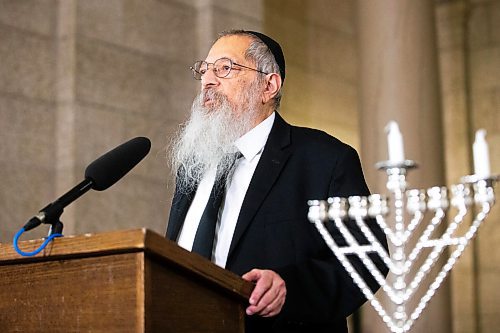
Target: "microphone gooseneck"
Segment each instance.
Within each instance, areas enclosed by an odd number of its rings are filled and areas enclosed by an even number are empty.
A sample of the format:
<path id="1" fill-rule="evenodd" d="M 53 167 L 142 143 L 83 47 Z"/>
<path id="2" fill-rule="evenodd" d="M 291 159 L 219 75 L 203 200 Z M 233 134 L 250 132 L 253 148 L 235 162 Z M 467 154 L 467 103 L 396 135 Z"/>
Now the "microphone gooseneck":
<path id="1" fill-rule="evenodd" d="M 150 151 L 151 143 L 149 139 L 144 137 L 136 137 L 118 146 L 112 150 L 106 153 L 88 165 L 85 171 L 85 179 L 55 201 L 45 207 L 35 216 L 30 219 L 24 226 L 24 230 L 27 231 L 38 226 L 42 223 L 55 225 L 60 222 L 59 219 L 63 212 L 65 207 L 77 199 L 91 189 L 99 191 L 105 190 L 114 184 L 137 165 Z M 57 228 L 62 229 L 62 224 Z"/>

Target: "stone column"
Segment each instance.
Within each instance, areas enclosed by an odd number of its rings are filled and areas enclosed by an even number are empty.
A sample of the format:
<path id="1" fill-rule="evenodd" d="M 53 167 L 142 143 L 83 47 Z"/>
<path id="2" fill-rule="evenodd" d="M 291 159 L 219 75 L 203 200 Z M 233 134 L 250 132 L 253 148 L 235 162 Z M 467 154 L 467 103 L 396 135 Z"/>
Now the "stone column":
<path id="1" fill-rule="evenodd" d="M 415 1 L 409 0 L 393 0 L 375 1 L 357 0 L 357 21 L 359 41 L 359 93 L 361 140 L 361 155 L 367 180 L 373 193 L 387 193 L 385 186 L 387 178 L 383 172 L 375 170 L 374 165 L 377 161 L 387 160 L 387 139 L 384 128 L 391 119 L 398 123 L 404 138 L 405 154 L 407 159 L 416 160 L 419 165 L 418 169 L 410 172 L 407 179 L 410 188 L 425 188 L 445 185 L 442 127 L 439 92 L 439 83 L 434 14 L 434 2 L 430 0 Z M 451 332 L 449 285 L 445 282 L 430 302 L 420 318 L 413 326 L 411 333 L 422 332 Z M 362 332 L 389 332 L 387 327 L 369 305 L 363 307 Z M 387 303 L 380 291 L 378 295 L 387 308 Z M 422 292 L 416 294 L 419 300 Z"/>
<path id="2" fill-rule="evenodd" d="M 59 0 L 56 5 L 55 11 L 54 32 L 56 40 L 55 43 L 55 109 L 56 113 L 55 136 L 56 155 L 55 162 L 55 182 L 56 192 L 59 196 L 65 193 L 80 181 L 81 175 L 75 174 L 75 72 L 75 35 L 76 13 L 76 4 L 74 0 L 65 1 Z M 71 205 L 65 208 L 63 220 L 64 226 L 64 234 L 75 234 L 75 227 L 76 219 L 74 205 Z"/>

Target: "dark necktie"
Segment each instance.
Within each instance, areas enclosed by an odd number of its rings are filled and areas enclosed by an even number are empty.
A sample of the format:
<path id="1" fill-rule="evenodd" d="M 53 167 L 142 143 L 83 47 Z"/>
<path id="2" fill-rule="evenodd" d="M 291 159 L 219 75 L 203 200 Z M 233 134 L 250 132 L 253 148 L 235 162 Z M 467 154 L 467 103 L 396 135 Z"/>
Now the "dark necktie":
<path id="1" fill-rule="evenodd" d="M 215 231 L 220 207 L 225 193 L 225 187 L 228 174 L 232 172 L 232 168 L 237 159 L 238 159 L 243 155 L 239 152 L 231 155 L 232 164 L 229 170 L 226 174 L 219 175 L 219 167 L 217 170 L 216 180 L 212 188 L 209 199 L 202 216 L 197 230 L 193 244 L 192 251 L 201 255 L 210 260 L 212 259 L 212 254 L 215 235 Z"/>

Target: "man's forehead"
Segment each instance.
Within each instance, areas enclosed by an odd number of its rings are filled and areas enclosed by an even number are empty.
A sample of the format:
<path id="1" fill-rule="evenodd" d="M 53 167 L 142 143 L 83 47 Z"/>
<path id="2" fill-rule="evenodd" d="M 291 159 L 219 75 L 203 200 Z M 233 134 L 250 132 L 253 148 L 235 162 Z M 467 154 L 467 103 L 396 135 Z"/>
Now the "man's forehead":
<path id="1" fill-rule="evenodd" d="M 212 62 L 222 57 L 226 57 L 235 60 L 240 60 L 244 59 L 244 55 L 246 51 L 250 45 L 252 38 L 248 36 L 240 35 L 232 35 L 228 36 L 225 36 L 216 41 L 210 50 L 205 61 Z"/>

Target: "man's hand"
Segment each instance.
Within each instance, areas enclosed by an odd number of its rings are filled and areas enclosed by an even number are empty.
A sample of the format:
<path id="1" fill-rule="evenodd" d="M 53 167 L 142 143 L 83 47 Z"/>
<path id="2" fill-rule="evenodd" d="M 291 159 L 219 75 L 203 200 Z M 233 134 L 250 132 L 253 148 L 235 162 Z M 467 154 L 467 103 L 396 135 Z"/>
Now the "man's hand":
<path id="1" fill-rule="evenodd" d="M 255 282 L 256 285 L 249 299 L 250 306 L 247 307 L 246 311 L 247 315 L 257 314 L 263 317 L 271 317 L 279 314 L 285 301 L 286 293 L 286 287 L 285 282 L 276 272 L 269 270 L 264 270 L 254 269 L 243 275 L 242 278 L 248 281 Z"/>

